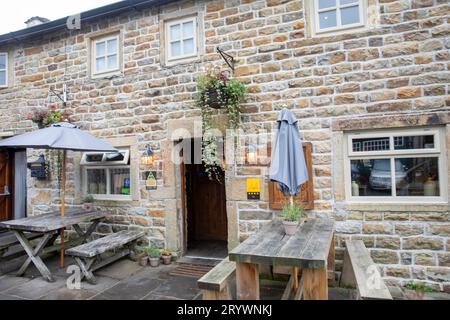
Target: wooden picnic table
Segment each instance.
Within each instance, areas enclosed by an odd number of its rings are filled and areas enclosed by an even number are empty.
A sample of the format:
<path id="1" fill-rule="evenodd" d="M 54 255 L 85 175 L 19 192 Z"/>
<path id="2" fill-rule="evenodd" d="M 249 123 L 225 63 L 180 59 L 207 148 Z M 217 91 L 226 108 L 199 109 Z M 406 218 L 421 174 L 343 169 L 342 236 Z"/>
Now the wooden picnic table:
<path id="1" fill-rule="evenodd" d="M 284 266 L 293 267 L 292 276 L 290 281 L 297 282 L 297 273 L 300 269 L 302 273 L 302 286 L 299 290 L 303 289 L 303 296 L 305 300 L 328 300 L 328 271 L 334 270 L 334 220 L 325 218 L 319 219 L 309 219 L 299 228 L 294 236 L 286 236 L 281 221 L 273 221 L 264 227 L 229 253 L 229 259 L 236 262 L 237 298 L 241 300 L 259 300 L 259 265 Z"/>
<path id="2" fill-rule="evenodd" d="M 96 228 L 100 221 L 108 215 L 108 212 L 98 211 L 86 211 L 82 209 L 67 209 L 64 218 L 57 212 L 45 214 L 14 220 L 0 222 L 0 229 L 10 230 L 15 235 L 27 254 L 28 258 L 16 274 L 21 277 L 29 267 L 32 262 L 47 281 L 54 281 L 52 274 L 42 260 L 41 257 L 46 254 L 61 250 L 63 247 L 67 249 L 81 244 L 85 242 Z M 60 231 L 72 226 L 79 237 L 61 244 L 53 244 L 60 234 Z M 37 244 L 33 245 L 25 234 L 26 232 L 35 233 L 41 235 Z M 80 223 L 91 223 L 87 229 L 83 232 Z"/>

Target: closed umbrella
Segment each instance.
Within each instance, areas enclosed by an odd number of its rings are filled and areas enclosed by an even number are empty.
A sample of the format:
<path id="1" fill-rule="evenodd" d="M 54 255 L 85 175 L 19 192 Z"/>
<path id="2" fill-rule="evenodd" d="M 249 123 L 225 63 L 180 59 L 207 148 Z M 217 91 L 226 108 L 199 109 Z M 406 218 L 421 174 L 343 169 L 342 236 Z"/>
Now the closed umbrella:
<path id="1" fill-rule="evenodd" d="M 117 149 L 97 138 L 79 129 L 75 125 L 65 122 L 54 124 L 50 127 L 16 136 L 0 141 L 0 148 L 19 148 L 54 149 L 63 150 L 63 156 L 61 190 L 61 216 L 64 216 L 65 208 L 65 193 L 66 171 L 66 150 L 79 151 L 90 151 L 117 152 Z M 61 253 L 61 267 L 64 267 L 64 231 L 61 231 L 61 238 L 62 248 Z"/>
<path id="2" fill-rule="evenodd" d="M 269 171 L 269 179 L 273 181 L 277 182 L 279 190 L 286 196 L 289 196 L 291 204 L 293 204 L 293 197 L 299 193 L 302 184 L 308 181 L 308 174 L 298 127 L 298 122 L 290 109 L 283 109 L 281 112 L 277 121 L 278 129 L 271 157 L 271 165 Z"/>

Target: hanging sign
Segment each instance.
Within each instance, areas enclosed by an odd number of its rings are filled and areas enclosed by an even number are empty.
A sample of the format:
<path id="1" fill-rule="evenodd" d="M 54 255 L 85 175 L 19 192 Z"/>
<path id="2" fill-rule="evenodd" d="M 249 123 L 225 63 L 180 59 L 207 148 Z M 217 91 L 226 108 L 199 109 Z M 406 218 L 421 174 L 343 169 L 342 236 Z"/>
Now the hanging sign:
<path id="1" fill-rule="evenodd" d="M 157 182 L 156 178 L 157 176 L 157 172 L 155 171 L 146 171 L 145 173 L 144 171 L 144 176 L 146 188 L 146 190 L 156 190 L 157 188 Z"/>
<path id="2" fill-rule="evenodd" d="M 260 194 L 261 190 L 260 183 L 260 179 L 258 178 L 248 178 L 246 183 L 247 189 L 247 199 L 250 200 L 260 200 Z"/>

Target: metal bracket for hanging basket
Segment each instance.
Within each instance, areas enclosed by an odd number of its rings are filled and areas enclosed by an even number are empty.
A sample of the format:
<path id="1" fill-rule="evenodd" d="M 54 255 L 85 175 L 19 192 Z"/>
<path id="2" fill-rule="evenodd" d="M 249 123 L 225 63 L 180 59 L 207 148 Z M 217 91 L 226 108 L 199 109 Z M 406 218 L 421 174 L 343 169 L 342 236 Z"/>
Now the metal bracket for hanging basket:
<path id="1" fill-rule="evenodd" d="M 67 88 L 65 83 L 63 86 L 63 91 L 61 92 L 57 92 L 53 89 L 51 88 L 49 89 L 50 93 L 51 93 L 57 97 L 57 98 L 63 102 L 63 106 L 66 107 L 67 103 Z"/>
<path id="2" fill-rule="evenodd" d="M 217 51 L 225 61 L 230 68 L 234 71 L 235 69 L 235 61 L 234 57 L 221 50 L 218 46 L 216 49 Z"/>

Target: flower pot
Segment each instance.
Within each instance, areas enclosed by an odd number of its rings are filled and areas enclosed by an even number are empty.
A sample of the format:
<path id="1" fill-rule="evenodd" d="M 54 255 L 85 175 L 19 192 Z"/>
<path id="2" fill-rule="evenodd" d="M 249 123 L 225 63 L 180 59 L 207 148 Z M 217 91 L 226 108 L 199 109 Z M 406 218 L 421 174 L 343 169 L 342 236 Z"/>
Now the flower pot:
<path id="1" fill-rule="evenodd" d="M 149 257 L 150 266 L 153 267 L 158 267 L 160 263 L 160 258 L 153 258 Z"/>
<path id="2" fill-rule="evenodd" d="M 169 265 L 171 264 L 172 256 L 173 255 L 168 255 L 168 256 L 163 255 L 162 258 L 164 266 L 165 265 Z"/>
<path id="3" fill-rule="evenodd" d="M 148 257 L 146 256 L 142 257 L 140 257 L 139 260 L 139 265 L 143 266 L 147 266 L 148 261 Z"/>
<path id="4" fill-rule="evenodd" d="M 407 300 L 423 300 L 424 295 L 424 291 L 419 290 L 415 290 L 407 289 L 405 291 L 404 289 L 404 294 Z"/>
<path id="5" fill-rule="evenodd" d="M 82 206 L 83 210 L 88 211 L 92 211 L 93 209 L 93 204 L 91 203 L 84 203 Z"/>
<path id="6" fill-rule="evenodd" d="M 295 234 L 298 228 L 299 224 L 299 222 L 297 221 L 283 221 L 283 225 L 285 230 L 285 234 L 289 236 L 291 236 Z"/>
<path id="7" fill-rule="evenodd" d="M 219 99 L 219 95 L 216 88 L 210 88 L 208 91 L 208 106 L 215 109 L 220 109 L 222 106 Z"/>

